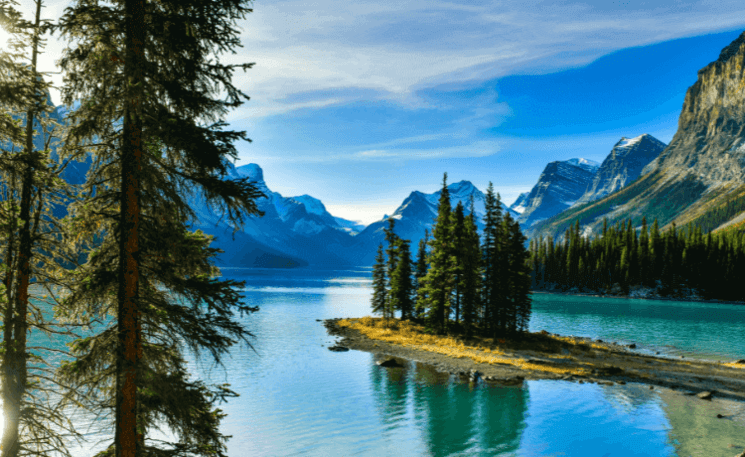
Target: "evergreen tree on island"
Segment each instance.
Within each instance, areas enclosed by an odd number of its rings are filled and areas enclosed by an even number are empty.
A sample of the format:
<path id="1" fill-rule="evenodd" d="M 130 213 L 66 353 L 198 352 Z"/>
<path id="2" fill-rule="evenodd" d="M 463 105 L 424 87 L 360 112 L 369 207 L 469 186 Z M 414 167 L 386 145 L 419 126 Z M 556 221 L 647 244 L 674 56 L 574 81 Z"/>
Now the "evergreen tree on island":
<path id="1" fill-rule="evenodd" d="M 387 307 L 386 303 L 388 294 L 386 286 L 387 282 L 386 277 L 386 266 L 382 242 L 378 248 L 376 259 L 373 269 L 373 294 L 371 304 L 373 313 L 380 314 L 385 318 L 387 318 Z"/>
<path id="2" fill-rule="evenodd" d="M 424 286 L 424 278 L 426 277 L 428 269 L 428 256 L 426 248 L 428 244 L 429 237 L 429 233 L 427 229 L 425 229 L 424 237 L 420 239 L 418 248 L 415 274 L 416 294 L 414 313 L 415 319 L 419 320 L 424 313 L 426 300 Z"/>
<path id="3" fill-rule="evenodd" d="M 481 255 L 479 236 L 476 224 L 473 196 L 471 196 L 470 205 L 470 213 L 465 219 L 464 241 L 462 247 L 461 259 L 463 268 L 463 272 L 460 284 L 460 288 L 462 291 L 462 303 L 463 323 L 467 337 L 471 335 L 473 331 L 473 325 L 476 320 L 476 313 L 480 306 L 482 277 L 481 264 L 482 260 Z"/>
<path id="4" fill-rule="evenodd" d="M 447 172 L 443 178 L 443 185 L 438 205 L 438 213 L 430 242 L 431 250 L 429 257 L 429 268 L 426 276 L 422 279 L 423 287 L 417 305 L 427 310 L 427 328 L 442 334 L 446 329 L 446 320 L 448 316 L 451 294 L 454 287 L 453 271 L 454 265 L 452 239 L 452 230 L 450 222 L 451 209 L 449 192 L 447 188 Z"/>
<path id="5" fill-rule="evenodd" d="M 493 185 L 490 181 L 485 198 L 484 235 L 484 242 L 482 247 L 484 272 L 482 311 L 484 328 L 493 338 L 497 338 L 503 328 L 504 318 L 504 281 L 502 269 L 503 261 L 503 252 L 502 214 L 499 196 L 494 194 Z"/>
<path id="6" fill-rule="evenodd" d="M 413 304 L 412 296 L 414 292 L 414 287 L 412 283 L 412 263 L 409 245 L 410 241 L 398 238 L 398 258 L 396 268 L 391 279 L 391 296 L 392 298 L 391 309 L 401 311 L 401 320 L 406 320 L 412 318 Z"/>

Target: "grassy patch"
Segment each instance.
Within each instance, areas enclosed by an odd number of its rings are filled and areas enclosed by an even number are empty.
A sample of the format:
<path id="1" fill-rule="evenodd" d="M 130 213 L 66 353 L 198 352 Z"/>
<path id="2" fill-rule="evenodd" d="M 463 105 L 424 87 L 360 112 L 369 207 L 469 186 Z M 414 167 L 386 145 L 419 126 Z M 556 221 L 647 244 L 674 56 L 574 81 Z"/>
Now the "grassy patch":
<path id="1" fill-rule="evenodd" d="M 512 350 L 531 350 L 544 353 L 555 354 L 572 347 L 587 351 L 591 348 L 603 351 L 607 350 L 599 345 L 589 345 L 576 339 L 552 336 L 545 333 L 529 333 L 516 340 L 499 339 L 495 342 L 489 338 L 476 337 L 467 339 L 460 335 L 446 335 L 440 336 L 427 333 L 423 327 L 412 322 L 390 319 L 365 317 L 358 319 L 345 319 L 338 321 L 337 325 L 354 329 L 371 339 L 449 356 L 455 358 L 468 358 L 478 363 L 510 365 L 521 369 L 584 376 L 590 373 L 590 368 L 566 367 L 532 363 L 527 360 L 508 356 L 505 351 Z M 570 355 L 552 355 L 552 358 L 569 359 Z"/>

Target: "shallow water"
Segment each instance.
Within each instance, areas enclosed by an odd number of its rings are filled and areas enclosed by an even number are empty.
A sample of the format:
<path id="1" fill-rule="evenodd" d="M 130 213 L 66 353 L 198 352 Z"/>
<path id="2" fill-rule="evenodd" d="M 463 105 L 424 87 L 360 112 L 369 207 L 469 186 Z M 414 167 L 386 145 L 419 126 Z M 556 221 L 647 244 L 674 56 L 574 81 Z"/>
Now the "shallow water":
<path id="1" fill-rule="evenodd" d="M 195 374 L 216 383 L 230 382 L 240 396 L 222 407 L 227 414 L 221 429 L 233 437 L 228 443 L 230 456 L 384 456 L 590 456 L 594 457 L 665 456 L 729 457 L 745 449 L 745 404 L 715 398 L 710 402 L 663 389 L 636 384 L 605 386 L 557 381 L 528 381 L 521 387 L 472 386 L 413 361 L 398 369 L 378 368 L 374 354 L 355 351 L 337 353 L 327 350 L 337 339 L 329 336 L 319 319 L 370 315 L 370 269 L 306 270 L 223 269 L 224 276 L 246 281 L 245 300 L 261 309 L 243 320 L 254 335 L 253 348 L 235 349 L 223 369 L 201 364 L 192 366 Z M 684 302 L 612 299 L 534 294 L 530 330 L 596 338 L 623 343 L 635 342 L 641 350 L 718 359 L 745 358 L 744 344 L 735 337 L 745 331 L 745 307 Z M 81 457 L 93 454 L 80 450 Z"/>

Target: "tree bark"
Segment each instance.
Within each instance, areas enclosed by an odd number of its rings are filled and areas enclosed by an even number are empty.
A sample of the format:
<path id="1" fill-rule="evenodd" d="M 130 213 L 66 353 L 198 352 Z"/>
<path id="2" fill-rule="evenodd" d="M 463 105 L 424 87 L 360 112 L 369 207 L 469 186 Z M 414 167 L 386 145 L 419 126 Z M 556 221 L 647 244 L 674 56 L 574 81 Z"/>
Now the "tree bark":
<path id="1" fill-rule="evenodd" d="M 142 153 L 142 125 L 141 110 L 143 77 L 142 70 L 144 55 L 144 22 L 145 0 L 126 0 L 125 5 L 125 52 L 124 73 L 128 85 L 125 104 L 122 144 L 122 162 L 120 238 L 118 310 L 118 340 L 115 451 L 117 457 L 137 457 L 145 440 L 137 421 L 139 373 L 139 366 L 142 355 L 141 319 L 138 303 L 139 279 L 140 180 Z"/>
<path id="2" fill-rule="evenodd" d="M 11 322 L 6 322 L 6 343 L 8 334 L 8 327 L 12 322 L 12 333 L 10 344 L 6 345 L 4 381 L 8 386 L 3 388 L 3 395 L 5 419 L 2 441 L 2 457 L 16 457 L 20 450 L 19 430 L 20 426 L 20 413 L 27 380 L 26 351 L 28 292 L 30 277 L 31 243 L 31 194 L 33 185 L 34 167 L 33 127 L 37 106 L 32 106 L 26 112 L 25 167 L 22 178 L 21 202 L 19 216 L 23 223 L 21 231 L 18 258 L 18 286 L 14 305 L 15 311 Z M 32 48 L 31 71 L 35 96 L 37 82 L 36 75 L 41 5 L 41 0 L 36 0 L 36 13 Z"/>

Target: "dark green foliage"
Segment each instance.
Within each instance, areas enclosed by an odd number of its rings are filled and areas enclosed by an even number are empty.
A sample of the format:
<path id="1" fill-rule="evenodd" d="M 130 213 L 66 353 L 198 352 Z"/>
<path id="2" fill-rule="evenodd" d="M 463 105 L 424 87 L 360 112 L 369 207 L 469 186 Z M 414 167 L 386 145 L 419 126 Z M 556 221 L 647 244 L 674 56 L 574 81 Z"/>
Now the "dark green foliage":
<path id="1" fill-rule="evenodd" d="M 409 240 L 398 239 L 398 259 L 396 268 L 391 279 L 391 309 L 400 311 L 402 320 L 410 319 L 412 317 L 414 286 L 412 282 L 412 263 L 409 246 Z"/>
<path id="2" fill-rule="evenodd" d="M 69 273 L 71 288 L 64 295 L 67 317 L 72 320 L 94 319 L 94 335 L 73 345 L 74 360 L 60 368 L 59 377 L 80 390 L 67 398 L 70 403 L 96 409 L 106 420 L 95 423 L 114 431 L 111 452 L 165 456 L 225 456 L 227 438 L 219 432 L 220 402 L 232 394 L 223 386 L 206 385 L 189 377 L 183 369 L 185 352 L 206 353 L 217 363 L 230 348 L 252 336 L 235 318 L 258 309 L 245 304 L 237 290 L 243 283 L 217 279 L 219 271 L 212 263 L 217 250 L 209 247 L 212 238 L 189 229 L 196 216 L 184 201 L 187 195 L 202 194 L 211 207 L 225 213 L 234 229 L 240 229 L 245 217 L 259 213 L 254 200 L 263 195 L 246 179 L 226 180 L 229 161 L 237 157 L 234 141 L 247 139 L 244 132 L 224 131 L 223 115 L 249 98 L 231 83 L 235 68 L 249 69 L 251 64 L 223 65 L 217 57 L 241 46 L 235 22 L 251 11 L 246 0 L 224 0 L 202 2 L 125 0 L 108 5 L 80 0 L 66 10 L 57 28 L 75 47 L 64 51 L 60 63 L 66 75 L 63 99 L 67 106 L 80 99 L 81 107 L 69 113 L 70 128 L 63 141 L 65 150 L 87 146 L 94 157 L 82 200 L 70 205 L 70 230 L 79 249 L 97 236 L 102 241 L 84 265 Z M 172 434 L 172 441 L 152 439 L 157 426 Z"/>
<path id="3" fill-rule="evenodd" d="M 462 278 L 459 285 L 459 289 L 462 290 L 462 304 L 463 322 L 466 330 L 466 334 L 470 334 L 476 321 L 481 302 L 482 274 L 482 260 L 479 237 L 476 224 L 474 209 L 473 199 L 471 199 L 470 213 L 465 219 L 464 239 L 462 246 L 461 260 L 463 269 Z"/>
<path id="4" fill-rule="evenodd" d="M 423 287 L 422 293 L 418 298 L 417 306 L 428 309 L 427 320 L 427 327 L 440 333 L 444 332 L 448 315 L 451 295 L 454 285 L 453 269 L 454 265 L 452 237 L 452 230 L 450 218 L 451 208 L 448 189 L 446 183 L 447 175 L 445 172 L 440 199 L 438 203 L 438 214 L 430 242 L 431 250 L 429 256 L 429 267 L 426 277 L 422 279 Z"/>
<path id="5" fill-rule="evenodd" d="M 426 228 L 424 237 L 420 240 L 418 249 L 415 274 L 416 296 L 414 314 L 415 319 L 421 319 L 424 312 L 424 304 L 426 300 L 423 284 L 424 279 L 426 276 L 428 269 L 426 248 L 429 240 L 429 234 Z"/>
<path id="6" fill-rule="evenodd" d="M 371 302 L 372 310 L 373 313 L 382 314 L 385 318 L 387 296 L 386 281 L 386 267 L 382 244 L 380 244 L 378 250 L 375 263 L 373 267 L 373 294 Z"/>
<path id="7" fill-rule="evenodd" d="M 519 224 L 509 216 L 502 216 L 499 197 L 494 195 L 492 183 L 487 190 L 484 241 L 481 246 L 475 218 L 473 200 L 468 217 L 463 214 L 463 207 L 460 203 L 451 212 L 445 174 L 436 223 L 430 243 L 432 250 L 425 260 L 424 245 L 420 244 L 417 266 L 417 275 L 419 286 L 417 293 L 417 312 L 426 312 L 426 326 L 431 331 L 442 333 L 448 329 L 461 328 L 470 336 L 475 331 L 488 337 L 515 336 L 522 332 L 527 331 L 531 305 L 530 297 L 531 273 L 529 252 L 525 248 L 525 238 L 520 231 Z"/>
<path id="8" fill-rule="evenodd" d="M 678 295 L 688 289 L 695 289 L 705 297 L 740 301 L 745 299 L 745 294 L 738 285 L 738 280 L 745 272 L 745 234 L 733 231 L 714 234 L 710 232 L 704 237 L 702 229 L 690 223 L 681 231 L 674 222 L 664 233 L 660 233 L 658 219 L 654 220 L 650 231 L 644 216 L 639 233 L 633 228 L 630 219 L 613 227 L 604 227 L 602 234 L 594 239 L 579 239 L 579 225 L 566 235 L 571 242 L 560 244 L 550 240 L 545 244 L 542 238 L 531 243 L 531 264 L 534 288 L 541 289 L 557 288 L 564 290 L 573 289 L 604 293 L 619 293 L 628 294 L 631 288 L 638 286 L 655 287 L 660 295 Z"/>

